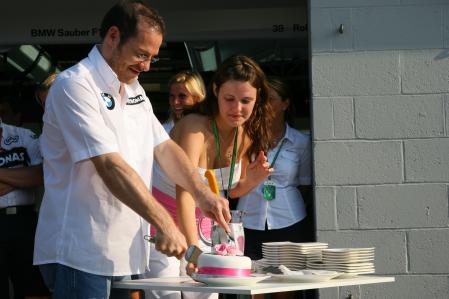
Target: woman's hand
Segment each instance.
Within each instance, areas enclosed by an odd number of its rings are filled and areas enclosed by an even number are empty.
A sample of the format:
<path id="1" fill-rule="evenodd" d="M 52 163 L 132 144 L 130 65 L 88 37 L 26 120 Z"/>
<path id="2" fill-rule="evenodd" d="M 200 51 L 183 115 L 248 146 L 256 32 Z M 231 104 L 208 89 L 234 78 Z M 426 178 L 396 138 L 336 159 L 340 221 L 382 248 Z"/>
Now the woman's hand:
<path id="1" fill-rule="evenodd" d="M 231 198 L 235 198 L 240 197 L 245 195 L 254 188 L 260 184 L 272 173 L 273 169 L 270 167 L 266 157 L 263 151 L 260 151 L 257 157 L 254 161 L 249 164 L 247 164 L 246 168 L 242 172 L 242 176 L 239 182 L 236 187 L 231 190 L 230 195 Z"/>
<path id="2" fill-rule="evenodd" d="M 265 155 L 263 151 L 260 151 L 256 159 L 247 166 L 246 174 L 246 178 L 253 186 L 257 186 L 258 185 L 262 182 L 270 175 L 273 170 L 274 169 L 270 168 L 269 164 Z"/>
<path id="3" fill-rule="evenodd" d="M 197 272 L 197 268 L 196 265 L 190 262 L 188 262 L 186 266 L 186 271 L 187 275 L 192 276 L 192 274 Z"/>

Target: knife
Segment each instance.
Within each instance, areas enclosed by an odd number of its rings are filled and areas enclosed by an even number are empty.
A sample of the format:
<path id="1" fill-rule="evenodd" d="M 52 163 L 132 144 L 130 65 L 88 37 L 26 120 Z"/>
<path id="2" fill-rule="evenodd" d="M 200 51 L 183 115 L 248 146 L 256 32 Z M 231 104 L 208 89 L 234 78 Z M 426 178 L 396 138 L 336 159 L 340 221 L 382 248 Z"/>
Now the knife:
<path id="1" fill-rule="evenodd" d="M 204 176 L 207 178 L 209 186 L 212 192 L 218 196 L 219 194 L 219 190 L 217 181 L 213 170 L 209 169 L 208 168 L 205 172 Z M 226 232 L 227 235 L 230 240 L 235 243 L 235 239 L 229 234 L 231 233 Z"/>
<path id="2" fill-rule="evenodd" d="M 197 265 L 198 257 L 203 253 L 201 249 L 195 245 L 190 245 L 187 249 L 185 253 L 185 257 L 186 261 L 187 261 L 194 264 L 195 265 Z"/>
<path id="3" fill-rule="evenodd" d="M 195 245 L 192 245 L 188 247 L 185 253 L 185 257 L 186 261 L 190 262 L 196 265 L 197 265 L 198 257 L 203 253 L 202 250 Z M 157 239 L 153 236 L 146 235 L 145 234 L 144 239 L 151 243 L 155 244 L 156 240 Z"/>

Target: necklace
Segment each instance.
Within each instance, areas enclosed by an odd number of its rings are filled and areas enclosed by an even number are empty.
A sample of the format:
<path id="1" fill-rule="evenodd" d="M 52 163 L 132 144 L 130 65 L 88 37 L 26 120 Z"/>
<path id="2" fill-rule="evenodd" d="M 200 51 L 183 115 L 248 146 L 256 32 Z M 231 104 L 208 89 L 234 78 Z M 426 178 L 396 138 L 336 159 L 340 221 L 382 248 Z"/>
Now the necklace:
<path id="1" fill-rule="evenodd" d="M 237 127 L 226 139 L 218 129 L 218 127 L 215 121 L 214 120 L 213 126 L 213 130 L 217 131 L 213 133 L 217 135 L 216 142 L 218 140 L 220 148 L 223 152 L 222 153 L 225 160 L 226 166 L 230 165 L 232 160 L 233 150 L 232 144 L 233 139 L 238 138 L 238 136 L 236 136 L 237 132 Z M 220 151 L 217 147 L 218 153 L 219 156 L 220 156 Z M 219 157 L 218 161 L 219 160 L 220 162 L 221 158 L 222 157 Z"/>
<path id="2" fill-rule="evenodd" d="M 223 176 L 221 167 L 219 168 L 220 170 L 222 188 L 225 192 L 226 199 L 229 199 L 229 192 L 228 192 L 232 185 L 233 179 L 234 170 L 237 151 L 238 131 L 238 127 L 235 128 L 234 139 L 231 162 L 229 179 L 227 189 L 224 188 Z M 220 138 L 218 129 L 215 120 L 214 120 L 212 124 L 213 132 L 218 154 L 218 158 L 219 162 L 221 160 L 220 155 Z"/>

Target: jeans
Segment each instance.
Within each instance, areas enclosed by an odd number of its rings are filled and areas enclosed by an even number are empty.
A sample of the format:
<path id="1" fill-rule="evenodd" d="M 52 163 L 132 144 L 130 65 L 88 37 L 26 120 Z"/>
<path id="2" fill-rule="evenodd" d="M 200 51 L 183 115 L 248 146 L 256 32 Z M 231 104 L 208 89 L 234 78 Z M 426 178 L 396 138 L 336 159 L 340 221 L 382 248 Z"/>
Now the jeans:
<path id="1" fill-rule="evenodd" d="M 97 275 L 85 272 L 60 264 L 53 263 L 41 265 L 39 267 L 46 285 L 53 292 L 52 299 L 106 299 L 110 298 L 119 299 L 129 299 L 129 290 L 113 290 L 111 294 L 111 285 L 114 281 L 118 281 L 131 278 L 128 276 L 107 276 Z"/>

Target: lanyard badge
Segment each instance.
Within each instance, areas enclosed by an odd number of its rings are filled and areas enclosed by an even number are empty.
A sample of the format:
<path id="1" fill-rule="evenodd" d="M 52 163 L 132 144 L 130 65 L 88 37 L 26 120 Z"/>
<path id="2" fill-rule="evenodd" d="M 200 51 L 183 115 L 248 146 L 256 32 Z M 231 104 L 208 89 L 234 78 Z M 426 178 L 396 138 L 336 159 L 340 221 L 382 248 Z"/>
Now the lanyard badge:
<path id="1" fill-rule="evenodd" d="M 274 200 L 276 196 L 276 188 L 275 183 L 270 180 L 272 179 L 269 179 L 264 182 L 262 191 L 263 193 L 263 198 L 268 201 Z"/>
<path id="2" fill-rule="evenodd" d="M 271 180 L 271 175 L 264 183 L 262 188 L 263 198 L 268 201 L 274 200 L 276 197 L 276 187 L 275 183 Z M 285 139 L 283 139 L 277 151 L 273 160 L 270 165 L 271 169 L 274 165 L 282 148 L 283 144 L 284 146 Z"/>

